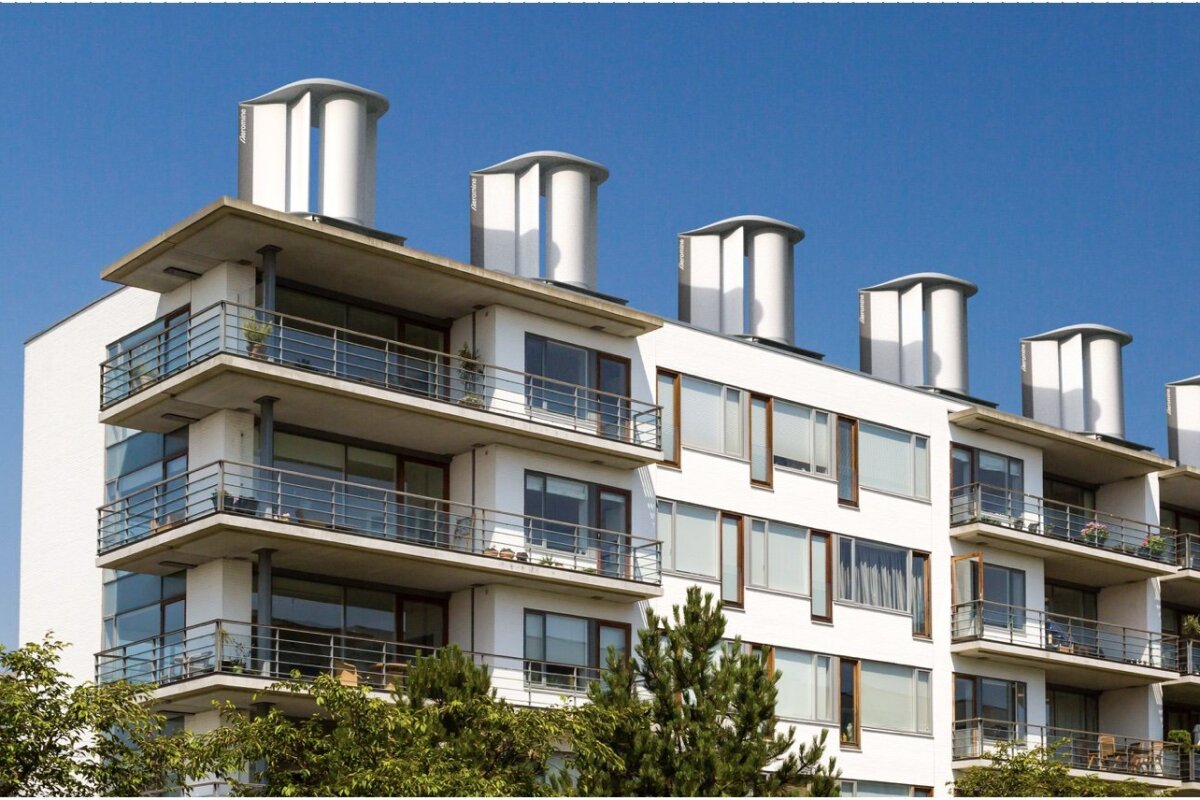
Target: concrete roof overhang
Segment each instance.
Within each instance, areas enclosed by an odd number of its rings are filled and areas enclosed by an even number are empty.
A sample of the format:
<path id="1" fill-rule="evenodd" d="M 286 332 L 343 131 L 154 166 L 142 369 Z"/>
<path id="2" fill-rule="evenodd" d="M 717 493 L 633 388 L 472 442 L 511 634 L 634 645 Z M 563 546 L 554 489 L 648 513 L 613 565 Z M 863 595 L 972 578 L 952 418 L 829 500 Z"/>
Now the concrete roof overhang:
<path id="1" fill-rule="evenodd" d="M 350 296 L 368 296 L 374 301 L 399 308 L 420 309 L 426 316 L 449 319 L 461 318 L 478 308 L 499 304 L 628 338 L 661 328 L 663 319 L 598 297 L 445 258 L 369 235 L 370 231 L 351 230 L 304 216 L 286 213 L 223 196 L 107 266 L 100 274 L 104 280 L 161 293 L 170 291 L 223 262 L 259 264 L 258 250 L 268 244 L 283 248 L 278 258 L 278 277 Z"/>
<path id="2" fill-rule="evenodd" d="M 963 428 L 985 433 L 1038 448 L 1043 452 L 1043 471 L 1047 473 L 1094 484 L 1105 484 L 1173 468 L 1174 462 L 1160 456 L 1111 443 L 1092 436 L 1067 431 L 1023 417 L 992 409 L 976 406 L 950 413 L 949 422 Z"/>

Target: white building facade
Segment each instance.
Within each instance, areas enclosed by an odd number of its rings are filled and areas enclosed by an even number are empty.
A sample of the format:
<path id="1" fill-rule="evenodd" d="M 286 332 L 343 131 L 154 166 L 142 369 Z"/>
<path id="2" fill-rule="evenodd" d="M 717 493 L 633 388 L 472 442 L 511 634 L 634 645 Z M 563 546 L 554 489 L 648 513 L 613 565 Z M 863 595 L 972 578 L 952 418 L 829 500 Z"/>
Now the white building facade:
<path id="1" fill-rule="evenodd" d="M 292 670 L 382 689 L 414 658 L 451 643 L 478 655 L 507 699 L 538 705 L 578 701 L 610 646 L 630 654 L 648 608 L 667 614 L 694 583 L 725 600 L 729 636 L 769 649 L 781 676 L 778 716 L 804 740 L 825 729 L 851 795 L 939 793 L 996 742 L 1053 743 L 1072 769 L 1184 791 L 1194 788 L 1192 758 L 1165 734 L 1200 726 L 1200 659 L 1195 667 L 1184 621 L 1200 607 L 1200 471 L 1195 470 L 1192 380 L 1171 384 L 1172 460 L 1122 440 L 1120 352 L 1129 335 L 1096 324 L 1063 328 L 1021 342 L 1027 416 L 1003 412 L 968 395 L 967 306 L 974 284 L 927 272 L 861 290 L 862 371 L 831 365 L 793 343 L 793 258 L 804 231 L 769 217 L 734 217 L 680 235 L 680 323 L 636 310 L 597 291 L 596 223 L 604 166 L 567 154 L 540 150 L 470 174 L 472 265 L 405 247 L 403 238 L 373 230 L 376 132 L 388 101 L 360 87 L 318 79 L 290 85 L 241 105 L 239 199 L 221 198 L 104 269 L 103 278 L 124 287 L 27 342 L 20 629 L 23 642 L 50 631 L 72 643 L 65 665 L 79 679 L 154 681 L 159 707 L 196 731 L 218 724 L 213 698 L 244 703 Z M 321 134 L 319 176 L 308 176 L 311 126 Z M 303 711 L 301 700 L 267 694 L 263 699 Z"/>

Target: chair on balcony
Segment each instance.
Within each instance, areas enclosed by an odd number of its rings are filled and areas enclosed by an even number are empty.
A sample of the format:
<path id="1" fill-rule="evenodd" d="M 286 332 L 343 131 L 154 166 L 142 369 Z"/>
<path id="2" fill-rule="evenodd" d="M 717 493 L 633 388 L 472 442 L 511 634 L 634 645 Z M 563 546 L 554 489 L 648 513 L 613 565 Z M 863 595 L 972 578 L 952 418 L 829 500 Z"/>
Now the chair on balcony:
<path id="1" fill-rule="evenodd" d="M 1065 627 L 1053 619 L 1046 619 L 1046 640 L 1048 647 L 1062 653 L 1075 654 L 1075 645 L 1069 627 Z"/>
<path id="2" fill-rule="evenodd" d="M 1100 769 L 1104 769 L 1117 759 L 1115 735 L 1102 734 L 1097 737 L 1097 749 L 1088 752 L 1088 769 L 1093 769 L 1098 764 Z"/>

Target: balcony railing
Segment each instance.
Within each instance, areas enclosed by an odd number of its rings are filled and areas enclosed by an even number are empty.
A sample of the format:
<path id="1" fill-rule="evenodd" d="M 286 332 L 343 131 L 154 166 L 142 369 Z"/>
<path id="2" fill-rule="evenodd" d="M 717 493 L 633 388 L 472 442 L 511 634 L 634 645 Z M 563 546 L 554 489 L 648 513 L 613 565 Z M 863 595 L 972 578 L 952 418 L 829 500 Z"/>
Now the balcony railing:
<path id="1" fill-rule="evenodd" d="M 1200 675 L 1200 641 L 1192 640 L 1182 640 L 1179 645 L 1180 649 L 1179 670 L 1183 675 Z"/>
<path id="2" fill-rule="evenodd" d="M 1114 624 L 993 602 L 978 600 L 954 605 L 952 617 L 952 641 L 978 640 L 1004 643 L 1105 661 L 1168 670 L 1178 670 L 1181 658 L 1179 637 L 1173 635 L 1136 629 Z"/>
<path id="3" fill-rule="evenodd" d="M 1180 567 L 1185 569 L 1200 570 L 1200 534 L 1190 533 L 1180 533 L 1177 537 L 1178 546 L 1177 551 L 1177 563 Z"/>
<path id="4" fill-rule="evenodd" d="M 987 523 L 1032 534 L 1172 565 L 1177 563 L 1177 536 L 1174 530 L 998 487 L 975 483 L 951 489 L 951 526 L 973 523 Z"/>
<path id="5" fill-rule="evenodd" d="M 1047 756 L 1074 769 L 1118 773 L 1136 776 L 1178 780 L 1181 775 L 1181 759 L 1186 757 L 1175 743 L 1096 732 L 1083 731 L 1017 722 L 977 718 L 957 721 L 954 725 L 953 758 L 958 760 L 983 758 L 1000 743 L 1011 743 L 1021 750 L 1043 746 L 1051 748 Z"/>
<path id="6" fill-rule="evenodd" d="M 196 313 L 183 322 L 164 329 L 160 321 L 131 333 L 109 348 L 124 348 L 101 364 L 101 409 L 107 408 L 195 364 L 219 354 L 230 354 L 344 379 L 458 406 L 551 425 L 656 450 L 660 448 L 661 407 L 625 396 L 542 376 L 508 369 L 467 358 L 262 309 L 221 302 Z"/>
<path id="7" fill-rule="evenodd" d="M 277 521 L 461 553 L 473 554 L 650 584 L 660 583 L 660 543 L 626 533 L 564 521 L 500 511 L 358 483 L 317 477 L 293 471 L 222 461 L 168 479 L 99 509 L 99 554 L 159 535 L 184 523 L 219 513 Z"/>
<path id="8" fill-rule="evenodd" d="M 119 682 L 164 686 L 216 674 L 231 675 L 279 681 L 299 672 L 300 680 L 311 680 L 320 675 L 331 675 L 344 685 L 388 689 L 394 685 L 402 689 L 409 667 L 415 660 L 437 654 L 435 647 L 307 629 L 214 620 L 96 653 L 96 682 L 101 685 Z M 580 698 L 601 673 L 597 667 L 480 653 L 466 653 L 476 664 L 486 666 L 497 694 L 511 701 L 532 705 L 551 705 L 563 696 Z"/>

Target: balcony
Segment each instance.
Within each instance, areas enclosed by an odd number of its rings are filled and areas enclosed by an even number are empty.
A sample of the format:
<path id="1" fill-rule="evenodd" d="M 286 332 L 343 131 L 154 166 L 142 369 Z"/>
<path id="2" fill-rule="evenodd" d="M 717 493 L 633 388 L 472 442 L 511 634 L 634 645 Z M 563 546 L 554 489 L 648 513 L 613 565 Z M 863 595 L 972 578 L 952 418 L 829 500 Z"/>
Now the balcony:
<path id="1" fill-rule="evenodd" d="M 952 489 L 950 508 L 951 537 L 961 541 L 990 545 L 1001 549 L 1028 554 L 1044 559 L 1047 577 L 1078 581 L 1084 563 L 1088 585 L 1101 587 L 1172 574 L 1177 570 L 1177 535 L 1174 530 L 1002 488 L 976 483 Z"/>
<path id="2" fill-rule="evenodd" d="M 1051 727 L 1026 723 L 976 718 L 954 722 L 953 759 L 959 769 L 977 764 L 987 765 L 986 755 L 1002 743 L 1012 743 L 1017 750 L 1044 746 L 1051 748 L 1049 758 L 1066 764 L 1074 774 L 1099 773 L 1114 780 L 1124 780 L 1131 777 L 1158 787 L 1176 787 L 1185 767 L 1182 761 L 1188 757 L 1175 743 L 1110 734 Z"/>
<path id="3" fill-rule="evenodd" d="M 1162 577 L 1161 581 L 1162 601 L 1192 608 L 1200 608 L 1200 535 L 1193 533 L 1181 533 L 1177 537 L 1177 562 L 1179 569 L 1174 574 Z"/>
<path id="4" fill-rule="evenodd" d="M 122 682 L 153 685 L 158 711 L 210 711 L 213 697 L 244 701 L 296 672 L 303 682 L 324 674 L 335 677 L 342 685 L 382 691 L 403 687 L 408 669 L 415 660 L 436 654 L 434 647 L 305 629 L 214 620 L 103 651 L 95 655 L 96 682 L 101 685 Z M 601 677 L 599 668 L 488 654 L 467 652 L 475 664 L 487 667 L 497 695 L 513 704 L 547 707 L 584 698 L 588 685 Z M 274 691 L 272 700 L 289 711 L 304 709 L 310 701 Z"/>
<path id="5" fill-rule="evenodd" d="M 952 653 L 1035 667 L 1045 671 L 1047 682 L 1087 689 L 1103 690 L 1160 683 L 1177 677 L 1181 655 L 1179 638 L 1171 635 L 1010 605 L 979 600 L 955 605 L 952 616 Z"/>
<path id="6" fill-rule="evenodd" d="M 99 566 L 152 573 L 220 558 L 249 559 L 258 548 L 275 548 L 274 564 L 282 568 L 403 585 L 416 589 L 455 591 L 480 583 L 542 582 L 557 590 L 623 600 L 660 595 L 660 544 L 628 533 L 480 507 L 363 484 L 323 478 L 291 471 L 229 462 L 216 462 L 151 486 L 131 496 L 99 508 Z"/>
<path id="7" fill-rule="evenodd" d="M 102 422 L 149 430 L 164 428 L 164 419 L 198 418 L 221 408 L 252 408 L 258 397 L 275 396 L 288 423 L 317 429 L 329 417 L 341 419 L 340 433 L 430 452 L 464 452 L 480 440 L 508 444 L 630 467 L 654 461 L 660 456 L 660 406 L 627 397 L 274 312 L 220 302 L 173 326 L 156 322 L 121 339 L 121 351 L 100 365 Z"/>

